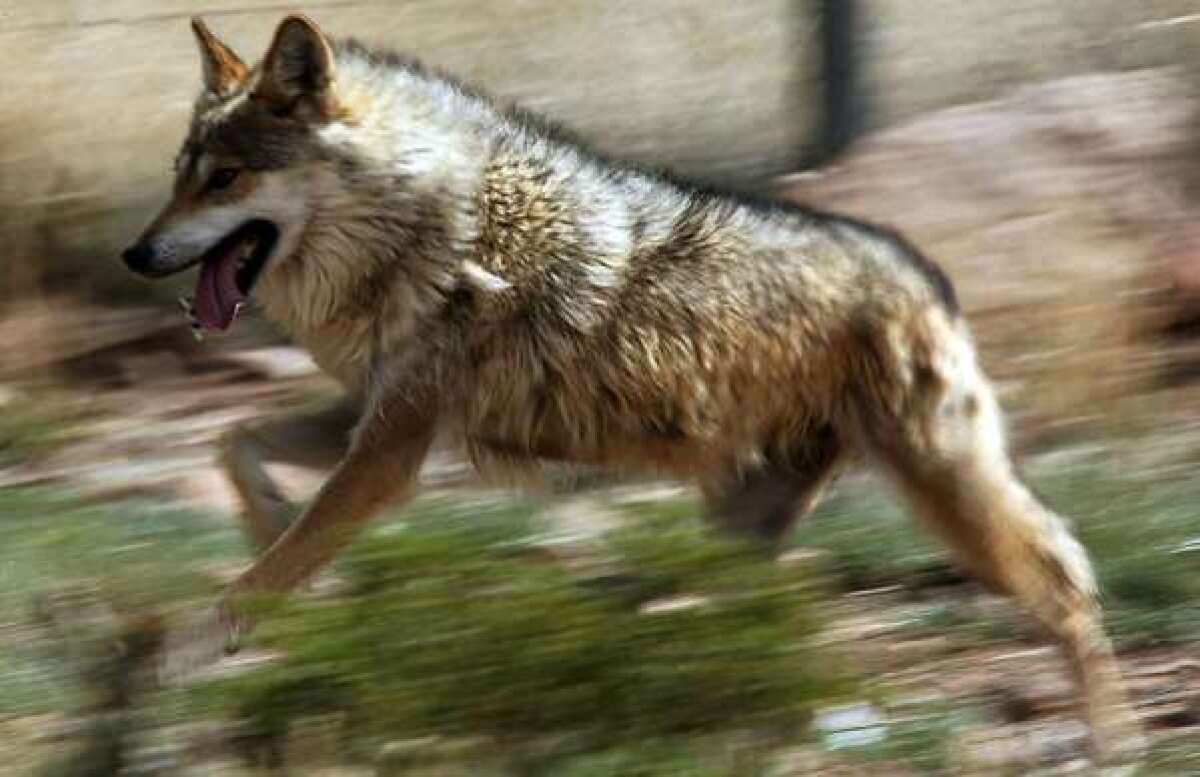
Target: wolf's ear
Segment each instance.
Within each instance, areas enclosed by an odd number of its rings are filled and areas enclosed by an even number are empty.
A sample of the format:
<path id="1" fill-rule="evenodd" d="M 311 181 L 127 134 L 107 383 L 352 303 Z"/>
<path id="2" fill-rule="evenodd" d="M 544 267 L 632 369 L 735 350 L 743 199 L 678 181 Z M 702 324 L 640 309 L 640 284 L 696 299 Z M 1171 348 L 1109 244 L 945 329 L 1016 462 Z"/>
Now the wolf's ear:
<path id="1" fill-rule="evenodd" d="M 233 51 L 213 35 L 201 18 L 197 16 L 192 18 L 191 23 L 198 44 L 202 62 L 204 83 L 207 91 L 218 96 L 226 96 L 245 81 L 249 71 L 247 67 Z"/>
<path id="2" fill-rule="evenodd" d="M 312 21 L 303 16 L 296 15 L 285 18 L 280 24 L 262 65 L 262 72 L 253 96 L 268 104 L 277 115 L 290 115 L 303 106 L 312 108 L 319 117 L 330 118 L 336 113 L 337 104 L 332 85 L 335 73 L 333 52 L 325 37 Z"/>

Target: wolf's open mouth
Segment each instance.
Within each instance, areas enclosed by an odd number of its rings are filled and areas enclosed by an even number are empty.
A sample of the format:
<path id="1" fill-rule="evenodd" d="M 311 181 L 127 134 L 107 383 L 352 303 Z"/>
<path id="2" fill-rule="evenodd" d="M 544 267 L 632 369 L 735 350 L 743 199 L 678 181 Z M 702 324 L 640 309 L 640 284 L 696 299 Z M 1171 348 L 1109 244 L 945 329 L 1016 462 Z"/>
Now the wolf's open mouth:
<path id="1" fill-rule="evenodd" d="M 267 220 L 251 220 L 224 238 L 201 258 L 201 268 L 195 291 L 193 312 L 197 323 L 204 329 L 225 330 L 232 324 L 241 306 L 248 297 L 278 238 L 278 229 Z"/>

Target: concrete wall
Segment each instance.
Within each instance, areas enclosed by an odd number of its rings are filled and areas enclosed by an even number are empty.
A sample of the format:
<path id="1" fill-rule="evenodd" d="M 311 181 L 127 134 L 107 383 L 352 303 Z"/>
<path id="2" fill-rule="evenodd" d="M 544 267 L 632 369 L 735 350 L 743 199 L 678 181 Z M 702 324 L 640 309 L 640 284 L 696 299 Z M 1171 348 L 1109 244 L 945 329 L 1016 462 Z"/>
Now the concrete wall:
<path id="1" fill-rule="evenodd" d="M 688 173 L 743 184 L 796 168 L 819 120 L 815 99 L 819 82 L 813 0 L 313 0 L 302 7 L 329 31 L 388 43 L 573 126 L 602 149 L 646 161 L 670 164 Z M 134 232 L 169 184 L 168 169 L 198 85 L 198 65 L 186 18 L 198 12 L 247 59 L 257 58 L 286 7 L 270 0 L 6 0 L 0 4 L 0 231 L 8 242 L 7 263 L 47 251 L 85 264 L 90 255 L 104 258 Z M 874 107 L 869 120 L 876 127 L 943 105 L 1000 94 L 1019 83 L 1073 73 L 1186 61 L 1200 43 L 1200 19 L 1164 21 L 1200 11 L 1192 0 L 861 0 L 866 23 L 864 81 Z"/>
<path id="2" fill-rule="evenodd" d="M 409 51 L 495 93 L 573 125 L 606 149 L 675 165 L 693 172 L 747 179 L 790 166 L 811 122 L 803 110 L 806 83 L 799 52 L 811 49 L 790 0 L 707 3 L 690 0 L 553 2 L 548 0 L 406 0 L 394 3 L 317 0 L 303 7 L 331 33 L 354 35 Z M 249 60 L 259 57 L 284 9 L 269 0 L 43 2 L 12 0 L 0 24 L 0 90 L 8 106 L 0 117 L 0 176 L 13 162 L 50 153 L 86 181 L 139 187 L 159 183 L 198 86 L 198 64 L 186 17 L 204 12 L 211 26 Z"/>
<path id="3" fill-rule="evenodd" d="M 1200 62 L 1200 3 L 1195 0 L 888 0 L 862 0 L 871 29 L 867 32 L 867 88 L 876 107 L 872 122 L 883 126 L 939 107 L 1000 96 L 1020 84 L 1088 73 Z"/>
<path id="4" fill-rule="evenodd" d="M 89 274 L 89 256 L 107 263 L 114 249 L 134 234 L 169 185 L 169 169 L 199 85 L 199 65 L 187 18 L 201 12 L 213 29 L 252 62 L 261 55 L 279 18 L 288 10 L 307 11 L 331 34 L 350 34 L 411 52 L 495 93 L 572 125 L 602 148 L 643 160 L 674 165 L 691 173 L 747 181 L 793 166 L 812 120 L 804 111 L 806 31 L 790 0 L 745 0 L 720 4 L 685 0 L 405 0 L 398 2 L 316 0 L 291 10 L 271 0 L 9 0 L 0 3 L 0 232 L 11 237 L 7 262 L 35 261 L 39 255 L 53 254 L 52 274 Z M 115 274 L 95 279 L 106 287 L 126 283 Z"/>

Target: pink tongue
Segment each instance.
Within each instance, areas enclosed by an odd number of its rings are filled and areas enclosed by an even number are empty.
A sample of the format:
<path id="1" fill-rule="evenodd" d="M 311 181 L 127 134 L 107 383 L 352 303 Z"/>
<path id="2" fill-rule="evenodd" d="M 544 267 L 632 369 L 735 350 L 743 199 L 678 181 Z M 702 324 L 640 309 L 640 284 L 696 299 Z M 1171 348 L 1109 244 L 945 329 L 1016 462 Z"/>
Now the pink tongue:
<path id="1" fill-rule="evenodd" d="M 206 260 L 202 264 L 195 292 L 194 302 L 196 318 L 205 329 L 214 330 L 225 330 L 232 324 L 245 297 L 237 286 L 236 280 L 238 251 L 235 245 L 230 251 L 215 259 Z"/>

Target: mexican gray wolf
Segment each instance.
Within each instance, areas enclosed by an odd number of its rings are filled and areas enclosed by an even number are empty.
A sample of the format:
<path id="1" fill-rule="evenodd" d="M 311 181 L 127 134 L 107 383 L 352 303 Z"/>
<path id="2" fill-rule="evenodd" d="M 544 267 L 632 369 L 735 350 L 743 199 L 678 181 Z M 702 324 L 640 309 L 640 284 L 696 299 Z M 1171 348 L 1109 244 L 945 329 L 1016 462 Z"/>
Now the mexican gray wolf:
<path id="1" fill-rule="evenodd" d="M 482 470 L 549 460 L 657 473 L 698 483 L 714 520 L 773 542 L 816 503 L 823 488 L 851 461 L 867 461 L 889 476 L 920 518 L 980 580 L 1018 600 L 1060 643 L 1072 668 L 1101 753 L 1134 731 L 1085 552 L 1061 519 L 1022 485 L 1006 449 L 1002 418 L 947 277 L 896 233 L 846 217 L 721 193 L 603 158 L 545 123 L 393 53 L 326 36 L 304 16 L 283 19 L 261 63 L 250 68 L 199 20 L 192 21 L 202 58 L 203 88 L 175 167 L 174 195 L 123 258 L 132 270 L 153 279 L 200 266 L 190 315 L 201 330 L 225 330 L 251 297 L 347 389 L 344 407 L 233 430 L 226 439 L 224 459 L 262 555 L 226 591 L 205 622 L 222 640 L 248 627 L 247 595 L 291 589 L 317 572 L 382 508 L 408 499 L 435 434 L 455 440 Z M 298 519 L 262 466 L 271 459 L 295 459 L 333 472 Z"/>

